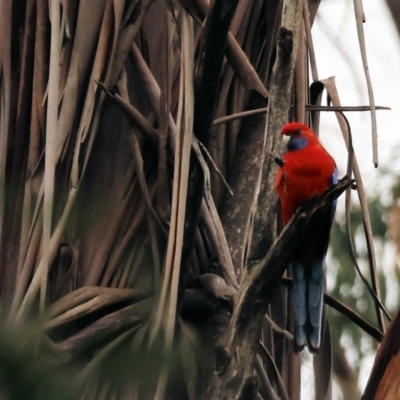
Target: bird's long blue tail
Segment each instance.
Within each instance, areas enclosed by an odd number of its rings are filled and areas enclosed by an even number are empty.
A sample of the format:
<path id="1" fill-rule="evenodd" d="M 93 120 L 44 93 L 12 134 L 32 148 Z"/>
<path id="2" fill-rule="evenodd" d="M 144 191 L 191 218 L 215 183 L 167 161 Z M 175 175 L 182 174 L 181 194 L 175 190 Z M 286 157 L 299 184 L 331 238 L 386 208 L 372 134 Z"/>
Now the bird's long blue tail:
<path id="1" fill-rule="evenodd" d="M 315 352 L 319 349 L 321 341 L 322 318 L 323 308 L 324 279 L 323 270 L 323 259 L 315 260 L 309 268 L 305 268 L 301 262 L 295 260 L 292 264 L 293 272 L 293 298 L 295 317 L 295 324 L 296 350 L 300 352 L 307 343 L 310 351 Z"/>

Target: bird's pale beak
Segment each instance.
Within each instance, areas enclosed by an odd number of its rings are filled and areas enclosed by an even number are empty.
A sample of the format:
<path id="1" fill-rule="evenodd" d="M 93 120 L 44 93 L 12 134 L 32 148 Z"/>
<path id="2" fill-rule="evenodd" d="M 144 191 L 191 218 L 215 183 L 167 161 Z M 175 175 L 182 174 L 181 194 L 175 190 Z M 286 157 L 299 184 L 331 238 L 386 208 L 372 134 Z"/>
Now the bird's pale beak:
<path id="1" fill-rule="evenodd" d="M 289 141 L 291 137 L 289 136 L 291 135 L 283 135 L 283 141 L 284 145 L 288 145 L 287 144 Z"/>

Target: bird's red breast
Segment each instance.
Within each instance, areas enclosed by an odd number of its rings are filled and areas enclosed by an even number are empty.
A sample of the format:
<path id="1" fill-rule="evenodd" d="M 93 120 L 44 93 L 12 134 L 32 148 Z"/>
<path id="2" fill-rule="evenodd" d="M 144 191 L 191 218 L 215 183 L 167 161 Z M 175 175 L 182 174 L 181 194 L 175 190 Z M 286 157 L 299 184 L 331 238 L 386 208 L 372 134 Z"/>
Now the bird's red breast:
<path id="1" fill-rule="evenodd" d="M 315 194 L 320 195 L 330 186 L 333 173 L 336 167 L 333 159 L 320 143 L 317 136 L 310 128 L 303 124 L 293 122 L 284 126 L 281 134 L 290 136 L 290 140 L 288 144 L 288 150 L 283 156 L 284 165 L 279 167 L 275 182 L 275 188 L 280 200 L 282 217 L 284 224 L 287 224 L 298 207 L 311 199 Z"/>

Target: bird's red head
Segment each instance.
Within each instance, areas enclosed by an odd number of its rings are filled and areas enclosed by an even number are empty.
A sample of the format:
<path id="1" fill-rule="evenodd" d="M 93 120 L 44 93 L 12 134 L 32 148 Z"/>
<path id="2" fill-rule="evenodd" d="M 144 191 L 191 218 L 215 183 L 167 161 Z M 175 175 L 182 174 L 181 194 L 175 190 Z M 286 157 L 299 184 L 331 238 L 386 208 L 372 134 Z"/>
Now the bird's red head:
<path id="1" fill-rule="evenodd" d="M 291 136 L 297 135 L 310 131 L 310 128 L 306 125 L 302 123 L 296 122 L 291 122 L 283 126 L 281 133 L 282 135 L 286 135 Z"/>
<path id="2" fill-rule="evenodd" d="M 320 145 L 318 138 L 311 128 L 306 125 L 302 123 L 296 122 L 291 122 L 285 125 L 284 125 L 280 134 L 289 136 L 291 139 L 300 138 L 300 137 L 306 139 L 308 144 L 312 145 L 316 144 Z"/>

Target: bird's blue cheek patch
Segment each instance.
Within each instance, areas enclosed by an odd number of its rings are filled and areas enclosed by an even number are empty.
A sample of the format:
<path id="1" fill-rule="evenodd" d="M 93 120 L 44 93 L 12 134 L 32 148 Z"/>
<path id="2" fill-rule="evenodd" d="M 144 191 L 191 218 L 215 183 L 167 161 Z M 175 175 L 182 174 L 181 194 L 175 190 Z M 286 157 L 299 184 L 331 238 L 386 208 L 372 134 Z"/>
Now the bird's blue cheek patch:
<path id="1" fill-rule="evenodd" d="M 287 145 L 287 147 L 288 151 L 299 150 L 300 150 L 306 147 L 308 143 L 308 141 L 306 138 L 302 137 L 295 137 L 297 138 L 292 137 L 289 141 Z"/>

